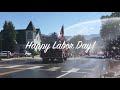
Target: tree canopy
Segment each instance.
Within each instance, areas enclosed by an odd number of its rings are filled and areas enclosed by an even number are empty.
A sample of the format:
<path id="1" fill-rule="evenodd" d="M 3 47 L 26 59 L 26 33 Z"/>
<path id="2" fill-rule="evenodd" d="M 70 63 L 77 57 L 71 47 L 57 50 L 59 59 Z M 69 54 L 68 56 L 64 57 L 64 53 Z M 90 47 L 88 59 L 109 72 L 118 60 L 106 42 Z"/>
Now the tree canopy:
<path id="1" fill-rule="evenodd" d="M 84 36 L 80 35 L 76 35 L 72 37 L 69 42 L 74 44 L 76 46 L 78 42 L 78 41 L 82 41 L 85 42 L 85 40 Z"/>
<path id="2" fill-rule="evenodd" d="M 102 26 L 101 27 L 100 34 L 102 38 L 105 43 L 105 47 L 109 54 L 112 55 L 114 54 L 115 57 L 116 54 L 120 54 L 119 52 L 120 44 L 120 12 L 115 12 L 111 13 L 111 15 L 103 16 L 101 18 Z"/>
<path id="3" fill-rule="evenodd" d="M 3 24 L 2 37 L 2 41 L 3 41 L 2 45 L 2 49 L 5 50 L 13 52 L 15 51 L 16 39 L 16 35 L 15 28 L 12 22 L 10 21 L 5 21 L 4 26 Z"/>

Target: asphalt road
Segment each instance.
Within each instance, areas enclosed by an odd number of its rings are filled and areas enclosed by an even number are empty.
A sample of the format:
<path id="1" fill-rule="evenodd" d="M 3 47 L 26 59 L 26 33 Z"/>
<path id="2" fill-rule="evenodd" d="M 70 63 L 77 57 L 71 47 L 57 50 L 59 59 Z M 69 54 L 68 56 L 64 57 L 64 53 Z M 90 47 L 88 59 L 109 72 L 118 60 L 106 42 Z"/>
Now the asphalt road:
<path id="1" fill-rule="evenodd" d="M 0 61 L 0 78 L 100 78 L 101 76 L 101 74 L 105 73 L 108 67 L 107 64 L 104 59 L 90 58 L 80 57 L 78 58 L 68 58 L 68 60 L 62 63 L 56 63 L 58 62 L 50 63 L 46 64 L 42 62 L 42 59 L 38 60 L 20 60 L 4 61 Z"/>

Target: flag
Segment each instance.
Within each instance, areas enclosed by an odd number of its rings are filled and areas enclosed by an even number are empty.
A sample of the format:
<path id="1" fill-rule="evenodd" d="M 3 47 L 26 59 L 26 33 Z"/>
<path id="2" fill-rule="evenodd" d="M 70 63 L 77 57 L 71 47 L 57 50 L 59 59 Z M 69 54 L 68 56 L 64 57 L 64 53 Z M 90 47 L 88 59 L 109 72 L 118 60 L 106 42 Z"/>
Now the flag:
<path id="1" fill-rule="evenodd" d="M 65 37 L 64 36 L 64 27 L 63 25 L 60 32 L 61 38 Z"/>

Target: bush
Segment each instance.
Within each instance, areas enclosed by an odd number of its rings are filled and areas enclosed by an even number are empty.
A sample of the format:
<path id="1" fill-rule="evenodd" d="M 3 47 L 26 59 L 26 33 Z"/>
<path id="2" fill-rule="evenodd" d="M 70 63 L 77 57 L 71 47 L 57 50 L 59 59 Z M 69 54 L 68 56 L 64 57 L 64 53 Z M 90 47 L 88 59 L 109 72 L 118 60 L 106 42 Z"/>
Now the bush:
<path id="1" fill-rule="evenodd" d="M 37 52 L 33 49 L 30 49 L 28 50 L 33 56 L 38 55 L 39 55 L 39 52 Z"/>

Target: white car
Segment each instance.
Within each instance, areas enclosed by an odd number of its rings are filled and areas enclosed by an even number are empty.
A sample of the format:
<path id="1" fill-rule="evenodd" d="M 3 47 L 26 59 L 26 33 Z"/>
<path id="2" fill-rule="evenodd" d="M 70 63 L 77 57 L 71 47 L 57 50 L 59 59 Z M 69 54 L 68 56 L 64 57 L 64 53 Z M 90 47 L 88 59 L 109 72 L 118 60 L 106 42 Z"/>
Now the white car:
<path id="1" fill-rule="evenodd" d="M 31 53 L 27 51 L 25 51 L 25 56 L 28 57 L 26 56 L 31 56 Z"/>
<path id="2" fill-rule="evenodd" d="M 1 51 L 0 56 L 1 57 L 8 57 L 8 58 L 13 56 L 11 52 L 9 51 Z"/>
<path id="3" fill-rule="evenodd" d="M 97 54 L 99 58 L 105 58 L 104 52 L 103 51 L 99 51 Z"/>
<path id="4" fill-rule="evenodd" d="M 99 56 L 103 56 L 104 54 L 104 52 L 100 51 L 96 54 Z"/>

